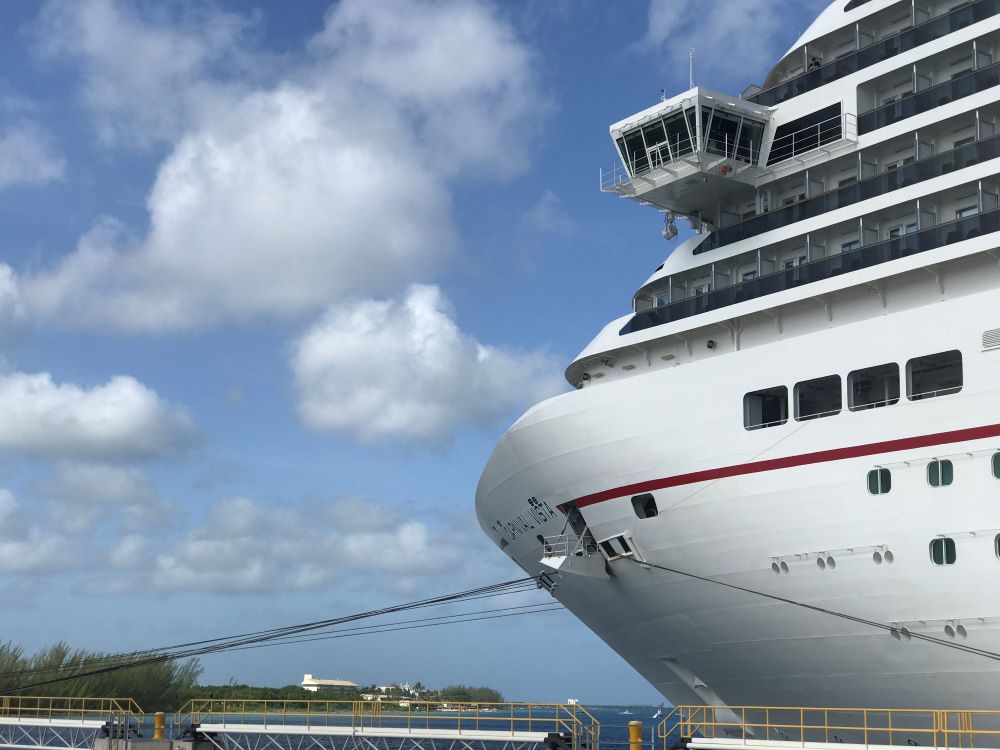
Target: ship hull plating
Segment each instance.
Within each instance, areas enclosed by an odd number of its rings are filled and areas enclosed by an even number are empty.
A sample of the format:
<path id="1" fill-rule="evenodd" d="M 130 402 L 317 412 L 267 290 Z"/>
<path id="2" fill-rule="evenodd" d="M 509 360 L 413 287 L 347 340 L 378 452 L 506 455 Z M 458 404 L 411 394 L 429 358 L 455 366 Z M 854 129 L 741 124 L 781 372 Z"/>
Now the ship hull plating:
<path id="1" fill-rule="evenodd" d="M 764 318 L 743 328 L 742 338 L 695 330 L 676 357 L 648 356 L 645 371 L 609 374 L 608 380 L 555 398 L 532 409 L 508 431 L 493 453 L 477 491 L 477 510 L 483 530 L 530 575 L 543 573 L 541 537 L 561 534 L 566 525 L 565 504 L 575 501 L 596 540 L 625 536 L 635 554 L 607 561 L 608 577 L 559 573 L 553 594 L 674 703 L 972 708 L 996 708 L 1000 663 L 953 647 L 965 646 L 1000 652 L 1000 599 L 993 593 L 1000 578 L 1000 484 L 991 467 L 1000 436 L 1000 351 L 983 351 L 983 330 L 1000 327 L 997 261 L 985 255 L 949 271 L 948 284 L 923 271 L 879 289 L 845 290 L 855 297 L 786 310 L 780 326 Z M 754 430 L 743 429 L 742 398 L 748 391 L 785 384 L 791 399 L 796 382 L 838 373 L 846 384 L 850 371 L 895 362 L 902 368 L 903 392 L 898 404 L 856 411 L 847 408 L 833 416 Z M 910 358 L 955 349 L 962 351 L 964 383 L 959 393 L 920 400 L 906 398 L 905 369 Z M 951 486 L 931 487 L 927 467 L 934 458 L 951 460 L 955 478 Z M 935 565 L 929 545 L 942 536 L 956 541 L 955 564 Z M 651 486 L 659 514 L 639 519 L 631 495 Z M 870 494 L 867 474 L 880 466 L 891 471 L 891 492 Z M 832 613 L 886 624 L 892 632 Z M 757 592 L 740 591 L 690 576 L 699 576 Z M 945 643 L 926 643 L 913 635 L 927 635 Z M 830 610 L 823 614 L 794 603 Z"/>

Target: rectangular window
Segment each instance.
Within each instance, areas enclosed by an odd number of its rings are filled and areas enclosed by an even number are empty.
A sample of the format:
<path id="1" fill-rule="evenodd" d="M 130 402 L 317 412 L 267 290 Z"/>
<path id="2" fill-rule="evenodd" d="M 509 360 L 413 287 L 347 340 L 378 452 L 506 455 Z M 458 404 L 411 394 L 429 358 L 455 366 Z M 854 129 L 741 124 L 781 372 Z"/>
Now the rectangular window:
<path id="1" fill-rule="evenodd" d="M 746 282 L 754 280 L 757 276 L 757 271 L 750 271 L 742 273 L 742 281 Z"/>
<path id="2" fill-rule="evenodd" d="M 891 489 L 891 474 L 890 469 L 880 468 L 869 471 L 868 476 L 868 490 L 870 494 L 875 495 L 888 493 Z"/>
<path id="3" fill-rule="evenodd" d="M 955 216 L 956 220 L 965 218 L 979 214 L 978 205 L 975 204 L 969 205 L 956 209 Z"/>
<path id="4" fill-rule="evenodd" d="M 950 460 L 943 460 L 935 459 L 928 463 L 927 472 L 928 483 L 933 487 L 937 487 L 950 486 L 953 482 L 954 474 L 953 465 Z"/>
<path id="5" fill-rule="evenodd" d="M 795 418 L 800 421 L 835 415 L 841 412 L 842 406 L 842 398 L 841 379 L 839 375 L 834 375 L 802 382 L 795 386 Z"/>
<path id="6" fill-rule="evenodd" d="M 970 136 L 955 141 L 953 148 L 957 149 L 976 141 L 976 136 Z"/>
<path id="7" fill-rule="evenodd" d="M 781 386 L 748 393 L 744 397 L 744 425 L 746 430 L 752 430 L 786 424 L 788 415 L 787 402 L 788 392 L 786 386 Z"/>
<path id="8" fill-rule="evenodd" d="M 962 354 L 957 350 L 950 351 L 911 359 L 907 364 L 907 398 L 912 401 L 957 393 L 962 389 L 963 379 Z"/>
<path id="9" fill-rule="evenodd" d="M 930 555 L 932 560 L 935 565 L 951 565 L 955 563 L 957 558 L 955 541 L 950 538 L 943 537 L 932 540 L 930 547 Z"/>
<path id="10" fill-rule="evenodd" d="M 844 253 L 859 249 L 860 247 L 860 240 L 852 240 L 841 245 L 841 252 Z"/>
<path id="11" fill-rule="evenodd" d="M 875 408 L 898 403 L 900 396 L 900 381 L 899 366 L 895 363 L 882 365 L 853 371 L 848 376 L 849 410 L 854 411 Z"/>

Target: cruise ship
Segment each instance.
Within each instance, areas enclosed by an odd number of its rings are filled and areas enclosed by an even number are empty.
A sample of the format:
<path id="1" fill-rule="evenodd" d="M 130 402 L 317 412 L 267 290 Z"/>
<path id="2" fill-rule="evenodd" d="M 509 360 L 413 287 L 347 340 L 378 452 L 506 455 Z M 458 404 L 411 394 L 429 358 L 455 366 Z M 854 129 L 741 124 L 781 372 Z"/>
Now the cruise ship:
<path id="1" fill-rule="evenodd" d="M 570 391 L 532 407 L 506 432 L 487 463 L 477 489 L 476 510 L 483 530 L 499 546 L 674 704 L 997 709 L 1000 694 L 1000 344 L 1000 0 L 834 0 L 765 78 L 736 96 L 694 87 L 610 126 L 620 164 L 602 173 L 602 190 L 663 212 L 666 259 L 637 290 L 628 313 L 608 324 L 567 368 Z M 689 240 L 678 236 L 678 224 L 695 229 Z"/>

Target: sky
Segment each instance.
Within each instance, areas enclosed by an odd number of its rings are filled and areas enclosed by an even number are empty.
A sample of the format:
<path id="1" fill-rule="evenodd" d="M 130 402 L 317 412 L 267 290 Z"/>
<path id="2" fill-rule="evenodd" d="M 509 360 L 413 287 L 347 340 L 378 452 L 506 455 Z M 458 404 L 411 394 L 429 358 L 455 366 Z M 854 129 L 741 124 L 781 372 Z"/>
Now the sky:
<path id="1" fill-rule="evenodd" d="M 0 591 L 4 603 L 0 636 L 31 650 L 59 640 L 81 647 L 119 652 L 321 619 L 507 580 L 523 575 L 478 528 L 472 504 L 479 473 L 504 430 L 532 403 L 567 389 L 562 370 L 606 323 L 628 311 L 633 292 L 669 252 L 657 211 L 599 192 L 599 169 L 616 161 L 607 126 L 688 87 L 688 48 L 695 48 L 695 83 L 732 94 L 760 81 L 826 3 L 822 0 L 508 0 L 191 1 L 24 0 L 0 4 Z M 418 680 L 433 687 L 460 682 L 498 687 L 509 699 L 626 703 L 662 701 L 654 689 L 569 614 L 560 612 L 207 657 L 202 681 L 285 685 L 308 673 L 366 684 Z M 540 592 L 452 607 L 453 613 L 546 601 Z"/>

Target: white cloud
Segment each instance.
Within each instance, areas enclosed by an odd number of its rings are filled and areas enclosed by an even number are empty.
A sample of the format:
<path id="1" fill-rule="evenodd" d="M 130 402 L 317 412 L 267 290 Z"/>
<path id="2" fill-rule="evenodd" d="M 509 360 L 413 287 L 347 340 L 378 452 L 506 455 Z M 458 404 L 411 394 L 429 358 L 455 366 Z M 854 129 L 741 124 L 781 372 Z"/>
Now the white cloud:
<path id="1" fill-rule="evenodd" d="M 0 487 L 0 573 L 13 573 L 20 574 L 45 572 L 66 566 L 71 557 L 70 547 L 63 536 L 30 516 L 9 490 Z"/>
<path id="2" fill-rule="evenodd" d="M 454 247 L 449 198 L 436 177 L 414 160 L 403 135 L 383 141 L 384 129 L 342 119 L 323 96 L 289 85 L 278 90 L 249 96 L 225 116 L 183 139 L 161 168 L 148 202 L 152 226 L 148 236 L 136 246 L 130 245 L 104 219 L 58 267 L 23 280 L 24 295 L 35 313 L 83 324 L 130 329 L 172 329 L 192 327 L 221 319 L 242 319 L 262 314 L 290 316 L 312 311 L 353 290 L 385 290 L 430 267 Z"/>
<path id="3" fill-rule="evenodd" d="M 55 524 L 71 532 L 82 532 L 90 529 L 103 518 L 122 522 L 125 529 L 143 528 L 162 521 L 171 507 L 157 492 L 145 474 L 137 468 L 85 463 L 59 464 L 52 476 L 38 483 L 36 492 L 48 502 Z"/>
<path id="4" fill-rule="evenodd" d="M 227 79 L 219 58 L 232 54 L 246 23 L 228 16 L 213 18 L 202 35 L 173 19 L 140 15 L 110 0 L 90 0 L 66 11 L 64 4 L 50 5 L 42 19 L 49 54 L 77 56 L 85 62 L 85 90 L 108 90 L 122 97 L 94 107 L 118 126 L 145 133 L 150 129 L 121 113 L 120 104 L 146 113 L 145 96 L 157 99 L 150 116 L 167 124 L 160 138 L 178 130 L 162 108 L 184 112 L 186 130 L 160 168 L 148 200 L 150 229 L 146 237 L 130 241 L 107 229 L 106 218 L 58 265 L 19 278 L 28 310 L 66 325 L 131 330 L 175 330 L 264 316 L 291 317 L 312 313 L 347 295 L 379 295 L 429 275 L 457 246 L 448 182 L 460 171 L 490 178 L 513 173 L 524 165 L 531 133 L 545 107 L 534 78 L 530 55 L 508 24 L 485 4 L 409 0 L 389 5 L 343 0 L 328 13 L 325 28 L 311 43 L 308 56 L 276 85 L 254 87 Z M 154 47 L 153 61 L 133 66 L 134 43 L 115 44 L 123 36 Z M 185 91 L 198 89 L 198 105 L 192 105 Z M 156 60 L 178 59 L 160 72 Z M 149 91 L 133 103 L 130 91 Z"/>
<path id="5" fill-rule="evenodd" d="M 320 504 L 284 504 L 279 507 L 262 506 L 246 498 L 232 498 L 215 503 L 199 526 L 155 559 L 153 582 L 162 589 L 241 593 L 288 589 L 314 589 L 338 584 L 350 579 L 354 585 L 406 590 L 429 578 L 454 571 L 462 556 L 462 545 L 470 542 L 466 535 L 433 528 L 422 520 L 401 520 L 393 510 L 375 502 L 363 502 L 364 510 L 372 522 L 367 530 L 359 530 L 350 523 L 332 521 L 357 505 L 357 499 Z"/>
<path id="6" fill-rule="evenodd" d="M 556 393 L 563 388 L 555 363 L 545 356 L 485 345 L 458 329 L 441 291 L 435 286 L 414 285 L 402 300 L 368 300 L 335 306 L 296 343 L 291 363 L 299 398 L 298 411 L 303 422 L 312 428 L 337 430 L 369 440 L 385 437 L 406 440 L 447 440 L 462 422 L 487 424 L 525 404 Z"/>
<path id="7" fill-rule="evenodd" d="M 740 90 L 753 83 L 761 84 L 768 71 L 805 28 L 798 29 L 789 19 L 809 20 L 800 0 L 651 0 L 648 15 L 648 28 L 638 47 L 656 54 L 677 77 L 687 81 L 689 48 L 695 48 L 695 84 L 719 89 L 734 80 Z M 818 12 L 829 0 L 810 0 Z"/>
<path id="8" fill-rule="evenodd" d="M 19 124 L 0 133 L 0 189 L 16 185 L 41 185 L 63 178 L 65 171 L 65 160 L 55 152 L 48 139 L 37 127 L 29 124 Z"/>
<path id="9" fill-rule="evenodd" d="M 57 384 L 48 373 L 15 373 L 0 375 L 0 449 L 45 458 L 93 458 L 101 460 L 120 460 L 150 457 L 176 451 L 189 443 L 194 435 L 193 422 L 186 412 L 165 402 L 155 393 L 132 377 L 116 376 L 103 385 L 87 389 L 68 383 Z"/>
<path id="10" fill-rule="evenodd" d="M 82 97 L 92 116 L 100 140 L 107 145 L 147 146 L 174 138 L 189 126 L 192 116 L 211 104 L 221 93 L 212 75 L 222 69 L 243 71 L 244 56 L 240 55 L 240 46 L 255 20 L 209 6 L 152 4 L 144 6 L 108 0 L 78 0 L 70 3 L 54 1 L 47 3 L 40 14 L 35 33 L 39 53 L 48 60 L 69 59 L 82 68 L 84 79 Z"/>

